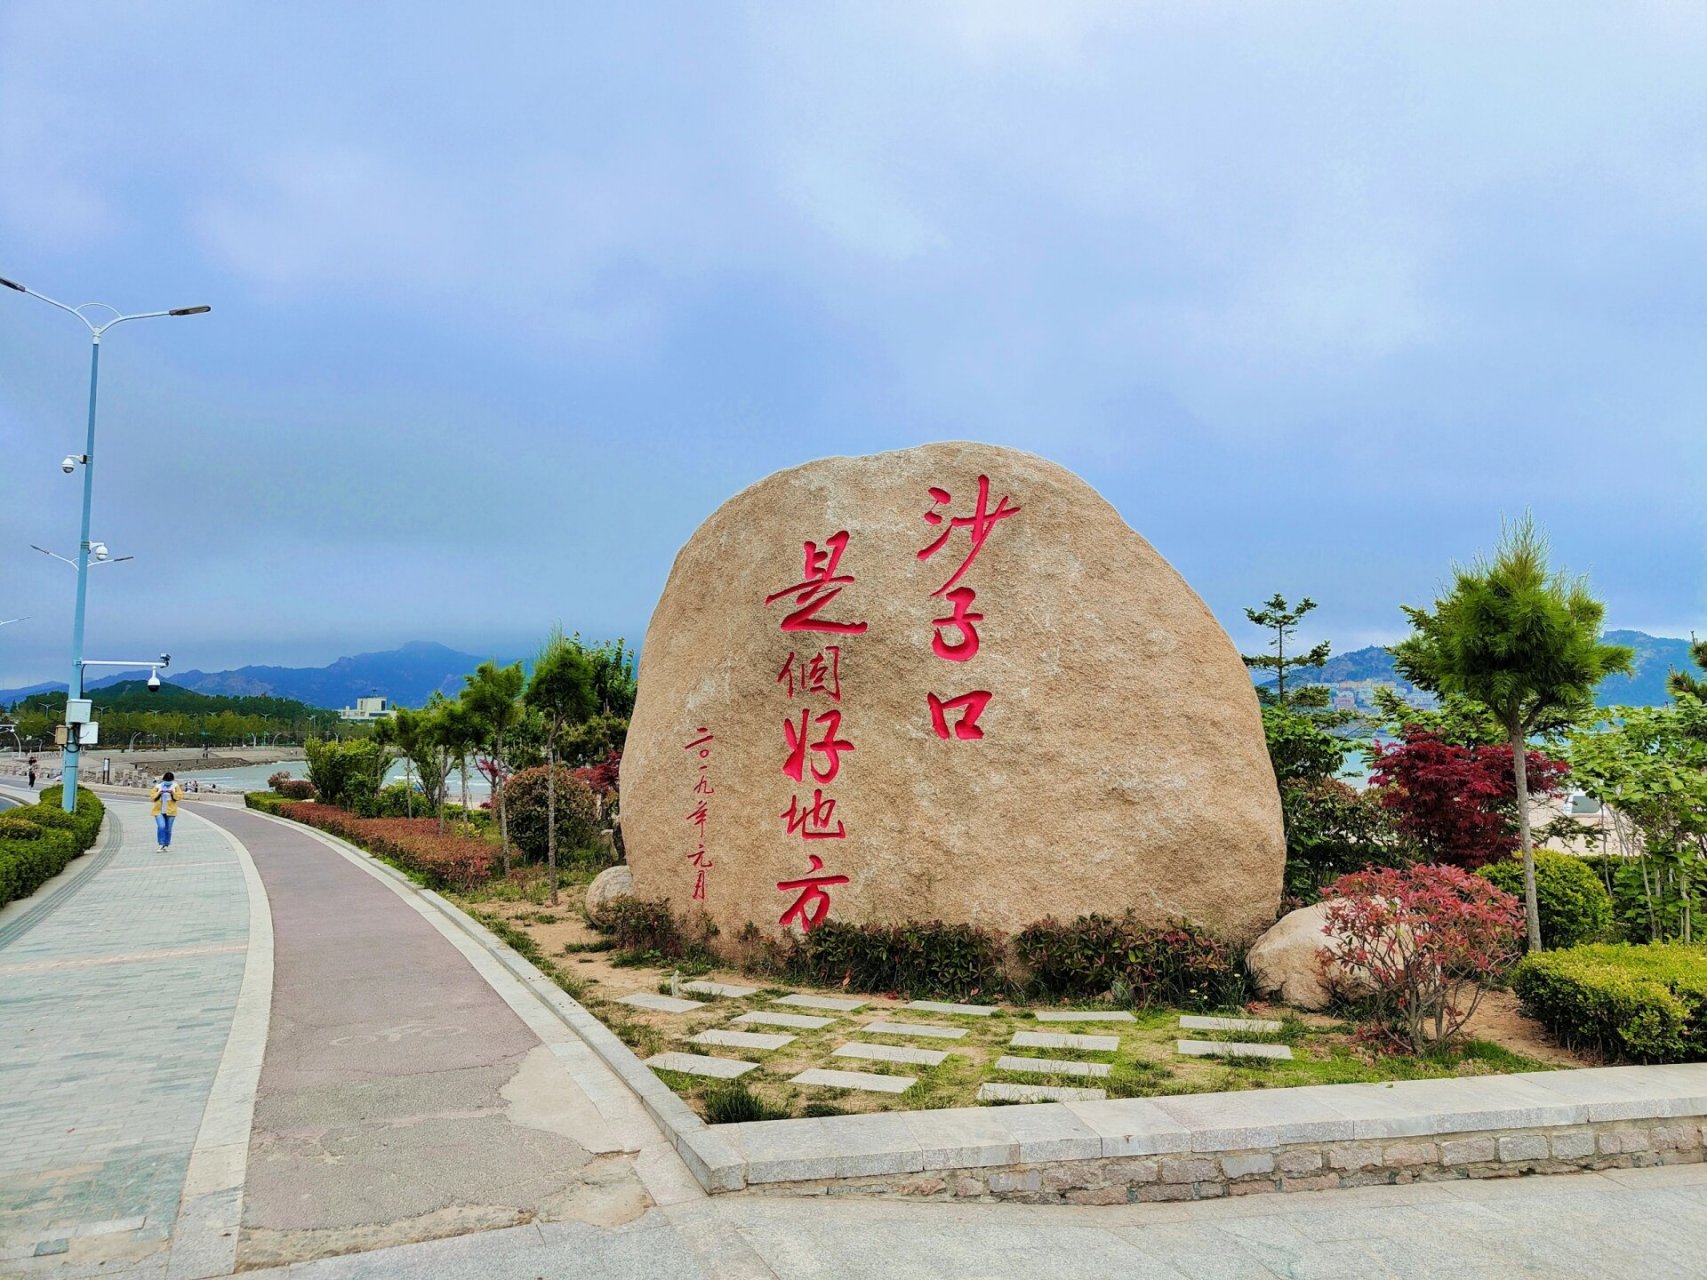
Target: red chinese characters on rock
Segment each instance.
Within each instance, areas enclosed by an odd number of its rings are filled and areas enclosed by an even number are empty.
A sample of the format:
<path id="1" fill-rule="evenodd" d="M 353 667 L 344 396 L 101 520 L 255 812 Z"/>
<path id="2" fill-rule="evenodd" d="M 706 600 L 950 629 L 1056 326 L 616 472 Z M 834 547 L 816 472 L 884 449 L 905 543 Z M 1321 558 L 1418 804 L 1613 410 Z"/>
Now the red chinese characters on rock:
<path id="1" fill-rule="evenodd" d="M 809 854 L 810 874 L 800 879 L 778 882 L 778 891 L 789 892 L 798 891 L 799 897 L 779 916 L 779 923 L 785 927 L 798 922 L 803 932 L 809 932 L 825 919 L 831 904 L 826 886 L 846 884 L 850 880 L 847 875 L 822 874 L 823 862 L 816 854 Z"/>
<path id="2" fill-rule="evenodd" d="M 807 657 L 803 657 L 792 650 L 777 677 L 777 683 L 787 683 L 788 697 L 793 700 L 798 689 L 802 694 L 820 693 L 839 703 L 841 699 L 839 667 L 841 650 L 840 646 L 830 645 Z"/>
<path id="3" fill-rule="evenodd" d="M 807 841 L 846 840 L 846 822 L 836 817 L 836 800 L 823 789 L 838 777 L 844 757 L 855 750 L 855 743 L 845 734 L 843 713 L 837 708 L 810 705 L 816 695 L 836 704 L 842 703 L 841 645 L 826 645 L 812 653 L 790 650 L 773 683 L 785 686 L 787 699 L 807 704 L 783 716 L 781 773 L 798 784 L 811 785 L 810 800 L 796 790 L 778 815 L 788 836 Z M 850 539 L 846 529 L 830 536 L 823 544 L 804 540 L 802 581 L 766 596 L 766 606 L 785 601 L 794 607 L 778 624 L 782 632 L 825 632 L 842 636 L 862 635 L 868 628 L 866 621 L 836 621 L 819 615 L 857 579 L 840 567 Z M 777 891 L 799 895 L 778 920 L 783 925 L 797 924 L 807 932 L 824 920 L 832 904 L 826 887 L 849 882 L 846 876 L 823 872 L 823 859 L 809 853 L 812 874 L 804 879 L 777 881 Z"/>
<path id="4" fill-rule="evenodd" d="M 693 789 L 695 800 L 694 807 L 686 816 L 686 820 L 695 826 L 697 842 L 693 851 L 687 855 L 687 860 L 695 875 L 691 898 L 702 902 L 706 896 L 706 872 L 714 867 L 707 850 L 705 829 L 710 813 L 709 798 L 716 793 L 709 780 L 709 760 L 714 736 L 707 727 L 702 726 L 693 731 L 702 736 L 684 745 L 684 750 L 696 752 L 699 760 L 697 777 Z"/>
<path id="5" fill-rule="evenodd" d="M 930 595 L 947 599 L 950 609 L 949 616 L 933 619 L 932 652 L 949 662 L 966 663 L 978 654 L 981 642 L 976 625 L 984 620 L 984 614 L 971 610 L 976 598 L 974 589 L 955 585 L 970 568 L 998 522 L 1021 513 L 1005 494 L 990 509 L 990 477 L 980 474 L 973 515 L 946 518 L 942 509 L 953 503 L 950 491 L 933 485 L 928 491 L 931 502 L 922 519 L 929 525 L 942 528 L 940 537 L 916 553 L 920 561 L 930 560 L 948 544 L 956 529 L 966 529 L 969 541 L 968 553 L 953 573 Z M 977 721 L 994 695 L 988 690 L 975 690 L 949 699 L 926 693 L 933 732 L 941 739 L 978 740 L 985 736 Z M 951 727 L 948 712 L 961 711 L 960 717 Z"/>
<path id="6" fill-rule="evenodd" d="M 803 542 L 804 558 L 803 581 L 768 595 L 764 602 L 767 606 L 790 596 L 797 608 L 786 616 L 780 625 L 784 632 L 816 631 L 843 634 L 863 634 L 869 625 L 865 622 L 839 622 L 819 618 L 817 613 L 836 599 L 845 587 L 856 582 L 852 574 L 837 574 L 837 568 L 849 540 L 849 533 L 845 530 L 832 535 L 821 549 L 813 540 Z"/>

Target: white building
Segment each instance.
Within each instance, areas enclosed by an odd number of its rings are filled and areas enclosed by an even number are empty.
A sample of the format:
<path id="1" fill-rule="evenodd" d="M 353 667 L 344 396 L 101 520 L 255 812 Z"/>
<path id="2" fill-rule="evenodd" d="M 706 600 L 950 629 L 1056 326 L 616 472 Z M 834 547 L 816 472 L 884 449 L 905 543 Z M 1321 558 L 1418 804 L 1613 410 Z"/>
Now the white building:
<path id="1" fill-rule="evenodd" d="M 378 696 L 359 697 L 354 708 L 347 707 L 339 710 L 340 717 L 342 721 L 369 722 L 389 717 L 393 714 L 386 698 Z"/>

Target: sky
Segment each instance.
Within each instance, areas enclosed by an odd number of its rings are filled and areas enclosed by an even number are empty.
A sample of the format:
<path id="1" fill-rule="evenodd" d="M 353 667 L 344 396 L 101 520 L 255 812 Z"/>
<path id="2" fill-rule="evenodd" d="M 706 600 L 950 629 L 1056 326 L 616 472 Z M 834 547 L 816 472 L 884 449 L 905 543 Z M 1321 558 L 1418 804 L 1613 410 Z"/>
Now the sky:
<path id="1" fill-rule="evenodd" d="M 1707 5 L 1677 3 L 939 3 L 626 5 L 10 1 L 0 18 L 0 273 L 71 304 L 96 299 L 130 312 L 207 303 L 211 315 L 129 322 L 103 339 L 92 536 L 136 560 L 90 570 L 89 657 L 172 654 L 175 668 L 305 665 L 421 639 L 503 656 L 532 652 L 549 626 L 638 641 L 678 548 L 724 499 L 773 471 L 823 456 L 970 438 L 1039 452 L 1085 477 L 1181 572 L 1248 652 L 1261 642 L 1241 612 L 1276 592 L 1320 602 L 1299 636 L 1349 649 L 1402 636 L 1401 603 L 1428 604 L 1458 563 L 1495 546 L 1503 519 L 1533 510 L 1563 567 L 1588 574 L 1612 625 L 1683 636 L 1707 621 Z M 66 676 L 75 573 L 29 546 L 75 555 L 81 490 L 59 459 L 82 451 L 90 344 L 74 317 L 0 289 L 0 621 L 0 688 Z"/>

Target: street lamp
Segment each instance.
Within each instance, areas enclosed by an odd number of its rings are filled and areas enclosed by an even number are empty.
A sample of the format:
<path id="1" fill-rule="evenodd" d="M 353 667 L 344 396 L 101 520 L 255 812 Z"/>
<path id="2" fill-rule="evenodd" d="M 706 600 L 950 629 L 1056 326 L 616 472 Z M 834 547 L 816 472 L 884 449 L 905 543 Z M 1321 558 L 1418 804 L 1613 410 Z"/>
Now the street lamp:
<path id="1" fill-rule="evenodd" d="M 105 303 L 87 303 L 73 308 L 14 281 L 0 276 L 0 285 L 36 298 L 78 318 L 88 328 L 91 338 L 91 364 L 86 443 L 82 455 L 68 455 L 61 465 L 68 474 L 81 465 L 84 472 L 81 533 L 77 563 L 78 576 L 74 620 L 72 668 L 67 697 L 67 739 L 62 773 L 64 810 L 75 812 L 80 730 L 69 719 L 74 701 L 81 701 L 87 577 L 91 551 L 90 528 L 100 342 L 103 333 L 118 324 L 135 319 L 188 316 L 207 313 L 212 309 L 207 305 L 125 315 Z M 83 313 L 97 308 L 112 313 L 112 318 L 98 325 Z"/>
<path id="2" fill-rule="evenodd" d="M 92 567 L 104 564 L 115 564 L 135 559 L 134 555 L 112 557 L 105 543 L 99 542 L 90 543 L 90 556 Z M 71 566 L 75 569 L 77 562 L 35 544 L 30 544 L 31 548 Z"/>

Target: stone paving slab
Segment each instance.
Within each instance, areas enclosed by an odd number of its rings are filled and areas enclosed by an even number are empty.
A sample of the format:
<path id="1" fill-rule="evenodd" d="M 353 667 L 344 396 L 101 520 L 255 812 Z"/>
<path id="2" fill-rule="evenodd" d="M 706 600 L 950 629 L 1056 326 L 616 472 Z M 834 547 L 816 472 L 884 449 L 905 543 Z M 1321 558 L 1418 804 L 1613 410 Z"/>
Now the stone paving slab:
<path id="1" fill-rule="evenodd" d="M 1109 1064 L 1052 1059 L 1041 1059 L 1012 1056 L 1002 1056 L 995 1064 L 995 1069 L 1036 1074 L 1058 1074 L 1100 1078 L 1107 1077 L 1111 1070 Z"/>
<path id="2" fill-rule="evenodd" d="M 1116 1052 L 1119 1047 L 1119 1036 L 1086 1035 L 1063 1033 L 1023 1032 L 1015 1032 L 1010 1041 L 1010 1045 L 1017 1048 L 1044 1049 L 1061 1049 L 1094 1052 Z"/>
<path id="3" fill-rule="evenodd" d="M 801 1030 L 816 1030 L 829 1026 L 834 1022 L 834 1018 L 795 1014 L 763 1010 L 755 1010 L 732 1019 L 732 1024 L 748 1024 L 781 1026 Z"/>
<path id="4" fill-rule="evenodd" d="M 860 1031 L 867 1033 L 910 1036 L 939 1039 L 959 1039 L 968 1034 L 966 1029 L 919 1023 L 902 1023 L 879 1021 L 864 1025 Z"/>
<path id="5" fill-rule="evenodd" d="M 1180 1039 L 1176 1041 L 1176 1050 L 1181 1056 L 1212 1057 L 1216 1056 L 1289 1060 L 1293 1057 L 1290 1047 L 1283 1044 L 1224 1042 Z"/>
<path id="6" fill-rule="evenodd" d="M 914 1000 L 901 1007 L 908 1009 L 947 1014 L 987 1017 L 999 1011 L 995 1006 L 978 1005 L 922 1000 Z"/>
<path id="7" fill-rule="evenodd" d="M 833 1057 L 928 1066 L 938 1066 L 949 1056 L 943 1051 L 904 1046 L 850 1042 L 839 1047 L 832 1053 Z"/>
<path id="8" fill-rule="evenodd" d="M 864 1007 L 869 1001 L 812 995 L 795 994 L 775 1000 L 771 1003 L 786 1006 L 841 1012 L 850 1012 Z"/>
<path id="9" fill-rule="evenodd" d="M 710 1029 L 691 1037 L 686 1042 L 691 1044 L 748 1049 L 763 1051 L 773 1051 L 793 1042 L 797 1037 L 789 1034 L 748 1032 L 717 1029 Z"/>
<path id="10" fill-rule="evenodd" d="M 1065 1102 L 1102 1100 L 1108 1096 L 1102 1089 L 999 1082 L 985 1082 L 977 1091 L 977 1100 L 1017 1103 Z"/>
<path id="11" fill-rule="evenodd" d="M 1041 1022 L 1071 1023 L 1076 1022 L 1136 1022 L 1135 1016 L 1131 1012 L 1122 1010 L 1109 1010 L 1107 1011 L 1038 1011 L 1034 1013 L 1035 1019 Z"/>
<path id="12" fill-rule="evenodd" d="M 901 1093 L 916 1083 L 916 1078 L 881 1074 L 818 1068 L 812 1068 L 791 1078 L 790 1083 L 805 1085 L 814 1085 L 872 1092 Z"/>
<path id="13" fill-rule="evenodd" d="M 703 1002 L 688 1000 L 654 993 L 640 992 L 616 998 L 616 1002 L 657 1012 L 674 1013 L 682 1013 L 705 1007 Z"/>
<path id="14" fill-rule="evenodd" d="M 1182 1015 L 1178 1022 L 1180 1029 L 1218 1031 L 1250 1034 L 1259 1033 L 1279 1033 L 1283 1028 L 1281 1021 L 1262 1019 L 1247 1019 L 1189 1015 Z"/>
<path id="15" fill-rule="evenodd" d="M 680 984 L 680 989 L 689 993 L 728 998 L 743 998 L 758 994 L 760 989 L 705 980 L 697 980 Z"/>
<path id="16" fill-rule="evenodd" d="M 647 1066 L 687 1074 L 722 1079 L 732 1079 L 758 1068 L 759 1064 L 732 1059 L 677 1052 L 665 1052 L 653 1056 L 645 1060 Z"/>

